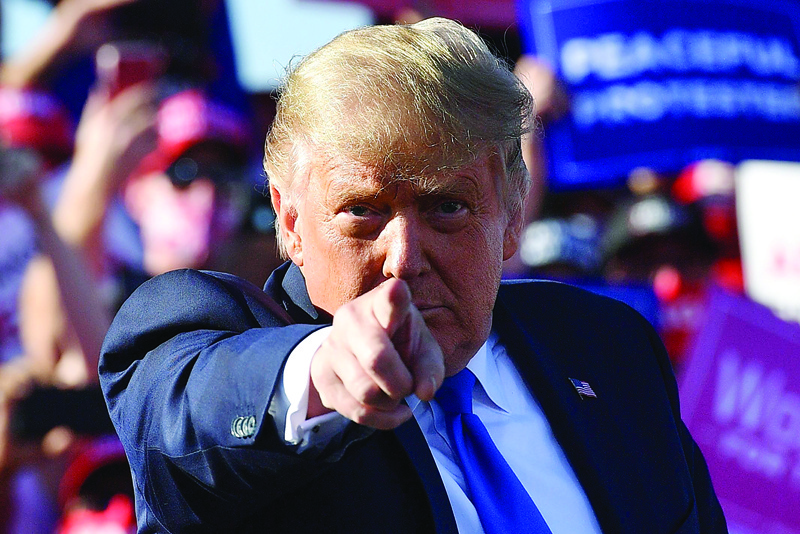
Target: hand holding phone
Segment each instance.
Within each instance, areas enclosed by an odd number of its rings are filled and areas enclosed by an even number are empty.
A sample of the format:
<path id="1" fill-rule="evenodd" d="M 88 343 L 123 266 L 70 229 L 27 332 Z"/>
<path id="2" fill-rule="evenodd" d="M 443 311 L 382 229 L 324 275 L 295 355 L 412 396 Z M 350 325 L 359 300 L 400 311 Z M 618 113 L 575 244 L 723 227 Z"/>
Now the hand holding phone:
<path id="1" fill-rule="evenodd" d="M 145 41 L 108 42 L 99 48 L 96 54 L 96 72 L 98 89 L 106 92 L 107 97 L 111 99 L 124 89 L 138 83 L 157 79 L 164 74 L 168 62 L 167 55 L 163 48 L 157 44 Z"/>

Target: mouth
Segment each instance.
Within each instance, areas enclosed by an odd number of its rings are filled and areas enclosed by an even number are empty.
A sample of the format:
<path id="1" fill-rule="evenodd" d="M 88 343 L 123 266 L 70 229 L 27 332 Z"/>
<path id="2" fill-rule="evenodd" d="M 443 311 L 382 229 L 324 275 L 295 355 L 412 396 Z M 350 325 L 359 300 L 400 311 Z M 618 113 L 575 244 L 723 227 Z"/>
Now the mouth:
<path id="1" fill-rule="evenodd" d="M 438 304 L 421 304 L 416 306 L 421 315 L 425 318 L 429 316 L 437 314 L 442 313 L 448 310 L 446 306 Z"/>

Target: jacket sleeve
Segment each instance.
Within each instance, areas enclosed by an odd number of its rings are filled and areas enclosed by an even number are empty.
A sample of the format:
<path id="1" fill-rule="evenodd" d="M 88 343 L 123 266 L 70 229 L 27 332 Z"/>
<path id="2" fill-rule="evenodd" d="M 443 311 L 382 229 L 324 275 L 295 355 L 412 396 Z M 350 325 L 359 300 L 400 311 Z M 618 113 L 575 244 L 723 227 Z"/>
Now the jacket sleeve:
<path id="1" fill-rule="evenodd" d="M 299 341 L 320 326 L 304 324 L 288 325 L 265 305 L 263 291 L 227 275 L 185 270 L 168 273 L 146 282 L 125 302 L 110 327 L 101 354 L 100 377 L 109 412 L 129 458 L 137 492 L 144 498 L 149 511 L 163 524 L 180 530 L 194 526 L 214 527 L 208 522 L 227 516 L 226 527 L 231 527 L 230 517 L 242 517 L 254 502 L 262 506 L 298 484 L 303 484 L 341 454 L 349 436 L 349 430 L 317 456 L 299 455 L 279 435 L 271 412 L 282 403 L 272 395 L 286 358 Z"/>

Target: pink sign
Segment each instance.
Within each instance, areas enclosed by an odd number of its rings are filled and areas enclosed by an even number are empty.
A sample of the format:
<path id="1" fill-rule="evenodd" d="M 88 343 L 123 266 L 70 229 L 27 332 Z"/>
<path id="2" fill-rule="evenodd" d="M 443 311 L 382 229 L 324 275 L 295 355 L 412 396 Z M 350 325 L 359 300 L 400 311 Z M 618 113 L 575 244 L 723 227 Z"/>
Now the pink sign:
<path id="1" fill-rule="evenodd" d="M 392 17 L 397 14 L 400 9 L 413 7 L 419 9 L 424 16 L 441 16 L 455 19 L 467 25 L 484 25 L 499 28 L 505 28 L 516 25 L 516 5 L 515 0 L 483 0 L 479 1 L 445 0 L 412 1 L 406 0 L 356 0 L 356 2 L 368 6 L 381 16 Z"/>
<path id="2" fill-rule="evenodd" d="M 779 320 L 770 310 L 744 298 L 715 291 L 711 293 L 705 321 L 679 377 L 683 418 L 706 457 L 716 491 L 726 515 L 731 534 L 800 534 L 800 325 Z"/>

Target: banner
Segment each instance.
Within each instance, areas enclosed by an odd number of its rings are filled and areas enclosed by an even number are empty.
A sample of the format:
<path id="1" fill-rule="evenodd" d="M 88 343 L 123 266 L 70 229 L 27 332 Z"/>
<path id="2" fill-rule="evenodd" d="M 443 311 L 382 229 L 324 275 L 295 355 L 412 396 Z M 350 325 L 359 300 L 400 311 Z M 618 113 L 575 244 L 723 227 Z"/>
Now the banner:
<path id="1" fill-rule="evenodd" d="M 800 534 L 800 393 L 800 325 L 781 321 L 771 311 L 745 298 L 716 291 L 711 293 L 703 328 L 699 332 L 679 380 L 683 419 L 705 456 L 714 486 L 726 516 L 731 534 Z"/>
<path id="2" fill-rule="evenodd" d="M 800 160 L 800 2 L 777 0 L 520 0 L 518 7 L 523 49 L 549 62 L 566 85 L 571 98 L 571 114 L 545 128 L 544 140 L 548 151 L 551 186 L 556 189 L 585 188 L 621 185 L 634 167 L 646 166 L 665 173 L 676 172 L 698 159 L 715 158 L 736 163 L 744 159 Z"/>

